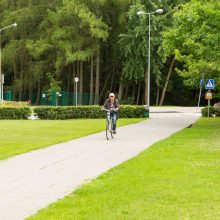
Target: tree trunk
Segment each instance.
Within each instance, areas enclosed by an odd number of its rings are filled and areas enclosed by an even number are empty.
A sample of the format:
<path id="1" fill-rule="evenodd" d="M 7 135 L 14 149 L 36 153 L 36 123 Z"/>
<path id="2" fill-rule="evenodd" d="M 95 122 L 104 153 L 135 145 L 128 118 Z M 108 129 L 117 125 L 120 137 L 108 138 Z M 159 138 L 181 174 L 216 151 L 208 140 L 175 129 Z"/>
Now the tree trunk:
<path id="1" fill-rule="evenodd" d="M 123 96 L 124 86 L 122 82 L 122 81 L 121 79 L 120 83 L 118 95 L 118 100 L 121 101 Z"/>
<path id="2" fill-rule="evenodd" d="M 21 67 L 20 72 L 20 79 L 19 82 L 20 80 L 19 91 L 19 101 L 23 100 L 22 99 L 23 87 L 23 62 L 24 58 L 21 54 L 20 59 L 20 69 Z"/>
<path id="3" fill-rule="evenodd" d="M 157 107 L 159 105 L 159 101 L 160 91 L 160 87 L 158 85 L 157 92 L 156 105 Z"/>
<path id="4" fill-rule="evenodd" d="M 71 66 L 70 64 L 68 68 L 69 72 L 68 70 L 67 83 L 67 92 L 69 93 L 70 92 L 71 80 L 71 71 L 72 73 L 71 69 L 72 71 Z"/>
<path id="5" fill-rule="evenodd" d="M 132 102 L 135 103 L 136 87 L 136 84 L 134 83 L 132 87 Z"/>
<path id="6" fill-rule="evenodd" d="M 199 97 L 199 93 L 196 92 L 195 95 L 194 99 L 194 103 L 196 104 L 198 103 L 196 103 Z"/>
<path id="7" fill-rule="evenodd" d="M 32 103 L 33 101 L 32 99 L 33 95 L 33 91 L 32 86 L 33 85 L 29 84 L 28 94 L 29 100 L 31 100 Z"/>
<path id="8" fill-rule="evenodd" d="M 28 90 L 29 94 L 28 93 L 29 101 L 30 99 L 32 103 L 33 102 L 32 97 L 33 99 L 32 95 L 33 97 L 33 90 L 32 75 L 32 65 L 30 61 L 29 68 L 29 86 Z"/>
<path id="9" fill-rule="evenodd" d="M 80 70 L 80 61 L 77 61 L 77 68 L 76 66 L 77 70 L 77 76 L 79 76 Z"/>
<path id="10" fill-rule="evenodd" d="M 41 81 L 39 77 L 38 82 L 38 87 L 37 96 L 36 103 L 38 106 L 40 102 L 41 92 Z"/>
<path id="11" fill-rule="evenodd" d="M 125 90 L 124 99 L 126 100 L 128 96 L 129 87 L 130 86 L 126 85 Z"/>
<path id="12" fill-rule="evenodd" d="M 172 60 L 169 70 L 165 83 L 165 84 L 163 88 L 162 94 L 159 105 L 162 106 L 164 101 L 165 96 L 167 89 L 168 85 L 172 72 L 175 61 L 175 55 L 172 59 Z"/>
<path id="13" fill-rule="evenodd" d="M 17 96 L 16 92 L 17 93 L 16 83 L 18 74 L 16 62 L 15 58 L 13 56 L 12 62 L 13 60 L 13 65 L 14 79 L 13 95 L 13 99 L 15 102 L 16 99 L 16 94 Z"/>
<path id="14" fill-rule="evenodd" d="M 99 98 L 100 98 L 99 94 L 100 88 L 100 47 L 97 48 L 96 61 L 96 91 L 95 89 L 96 93 L 96 99 L 95 104 L 98 104 L 99 102 Z"/>
<path id="15" fill-rule="evenodd" d="M 109 81 L 109 79 L 111 75 L 111 73 L 109 72 L 105 79 L 105 81 L 104 85 L 100 94 L 100 97 L 102 97 L 106 88 L 107 85 Z M 112 90 L 108 91 L 110 94 L 111 91 Z"/>
<path id="16" fill-rule="evenodd" d="M 79 75 L 80 83 L 80 89 L 79 94 L 80 92 L 79 96 L 80 94 L 79 98 L 80 96 L 79 100 L 79 104 L 82 105 L 83 103 L 83 61 L 80 61 L 80 77 Z"/>
<path id="17" fill-rule="evenodd" d="M 94 103 L 94 87 L 93 89 L 94 85 L 94 62 L 93 58 L 94 59 L 92 55 L 91 57 L 90 72 L 90 105 L 93 105 Z"/>
<path id="18" fill-rule="evenodd" d="M 138 91 L 137 98 L 136 105 L 139 105 L 140 96 L 141 82 L 139 79 L 138 87 Z"/>
<path id="19" fill-rule="evenodd" d="M 114 91 L 113 90 L 113 87 L 115 75 L 115 65 L 113 68 L 113 73 L 111 81 L 110 92 Z"/>

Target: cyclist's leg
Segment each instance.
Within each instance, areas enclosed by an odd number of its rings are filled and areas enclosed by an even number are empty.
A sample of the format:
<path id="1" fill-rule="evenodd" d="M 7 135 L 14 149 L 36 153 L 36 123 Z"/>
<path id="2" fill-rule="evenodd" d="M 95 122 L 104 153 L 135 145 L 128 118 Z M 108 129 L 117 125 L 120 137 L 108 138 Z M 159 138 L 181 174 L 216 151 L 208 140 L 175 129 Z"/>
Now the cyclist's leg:
<path id="1" fill-rule="evenodd" d="M 117 118 L 117 114 L 114 112 L 112 116 L 113 126 L 113 131 L 116 131 L 116 124 Z"/>

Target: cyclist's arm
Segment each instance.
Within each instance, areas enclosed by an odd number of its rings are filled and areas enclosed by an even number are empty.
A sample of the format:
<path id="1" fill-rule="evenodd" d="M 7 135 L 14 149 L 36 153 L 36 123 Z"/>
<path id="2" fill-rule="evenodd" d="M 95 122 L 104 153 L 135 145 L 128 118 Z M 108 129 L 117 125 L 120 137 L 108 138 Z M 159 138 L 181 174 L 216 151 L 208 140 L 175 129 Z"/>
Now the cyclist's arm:
<path id="1" fill-rule="evenodd" d="M 107 109 L 108 109 L 108 100 L 106 100 L 104 104 L 104 108 Z"/>
<path id="2" fill-rule="evenodd" d="M 121 108 L 120 107 L 118 100 L 116 100 L 115 110 L 117 111 Z"/>
<path id="3" fill-rule="evenodd" d="M 102 107 L 102 110 L 106 110 L 107 108 L 107 99 Z"/>

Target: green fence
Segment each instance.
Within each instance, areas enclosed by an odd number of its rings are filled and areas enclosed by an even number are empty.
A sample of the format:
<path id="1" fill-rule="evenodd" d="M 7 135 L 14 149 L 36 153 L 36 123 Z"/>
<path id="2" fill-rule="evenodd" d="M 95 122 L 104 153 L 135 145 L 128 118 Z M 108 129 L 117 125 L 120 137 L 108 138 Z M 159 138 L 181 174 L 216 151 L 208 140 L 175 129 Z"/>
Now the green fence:
<path id="1" fill-rule="evenodd" d="M 3 93 L 3 99 L 7 101 L 12 101 L 13 99 L 13 95 L 12 91 L 7 91 Z"/>
<path id="2" fill-rule="evenodd" d="M 76 93 L 71 92 L 67 92 L 61 91 L 63 92 L 50 92 L 52 93 L 44 92 L 42 93 L 40 99 L 39 104 L 37 101 L 37 94 L 35 94 L 33 95 L 31 100 L 30 100 L 33 105 L 53 106 L 75 106 L 76 104 L 79 105 L 89 105 L 90 103 L 90 95 L 89 93 L 85 93 L 81 94 L 82 93 L 77 93 L 77 97 L 76 98 Z M 4 92 L 4 100 L 7 101 L 13 101 L 13 92 L 11 91 L 6 91 L 8 92 Z M 29 100 L 28 96 L 24 96 L 21 101 L 27 101 Z M 92 99 L 92 104 L 95 104 L 96 97 L 94 94 L 94 96 Z M 14 101 L 20 101 L 15 99 Z"/>
<path id="3" fill-rule="evenodd" d="M 41 105 L 52 106 L 75 106 L 76 104 L 81 105 L 89 105 L 90 103 L 90 94 L 88 93 L 84 93 L 82 94 L 78 93 L 76 98 L 76 93 L 64 92 L 54 92 L 50 93 L 42 93 L 41 100 Z M 94 105 L 95 98 L 94 96 L 93 103 Z"/>

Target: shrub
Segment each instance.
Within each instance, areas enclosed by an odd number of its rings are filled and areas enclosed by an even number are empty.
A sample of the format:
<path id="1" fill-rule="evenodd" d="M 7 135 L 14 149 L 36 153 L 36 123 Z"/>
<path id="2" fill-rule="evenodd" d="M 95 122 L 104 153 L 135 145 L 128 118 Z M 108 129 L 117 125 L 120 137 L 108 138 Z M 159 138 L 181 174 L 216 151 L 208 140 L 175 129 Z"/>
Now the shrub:
<path id="1" fill-rule="evenodd" d="M 30 102 L 26 101 L 28 102 L 17 101 L 19 102 L 15 101 L 3 101 L 3 106 L 8 107 L 26 107 L 30 105 Z"/>
<path id="2" fill-rule="evenodd" d="M 105 113 L 102 111 L 100 106 L 81 106 L 77 107 L 40 107 L 34 108 L 34 112 L 37 113 L 38 117 L 41 119 L 48 119 L 52 120 L 61 119 L 61 120 L 68 119 L 75 119 L 82 118 L 86 119 L 89 118 L 94 119 L 101 118 L 105 118 Z M 121 106 L 119 113 L 119 117 L 122 118 L 142 118 L 146 117 L 146 111 L 144 107 L 142 106 Z"/>
<path id="3" fill-rule="evenodd" d="M 31 112 L 31 108 L 29 107 L 6 107 L 2 106 L 4 107 L 0 107 L 0 119 L 3 120 L 20 119 L 28 119 L 29 116 L 30 118 Z"/>
<path id="4" fill-rule="evenodd" d="M 121 106 L 119 113 L 119 117 L 124 118 L 142 118 L 146 117 L 146 111 L 144 107 L 144 106 L 127 105 L 123 105 L 125 106 Z M 148 111 L 147 114 L 148 116 Z"/>
<path id="5" fill-rule="evenodd" d="M 214 107 L 210 106 L 209 110 L 210 112 L 209 111 L 209 116 L 212 117 L 215 115 L 216 115 L 216 111 Z M 203 117 L 208 117 L 208 107 L 204 107 L 206 108 L 203 108 L 201 112 Z"/>

